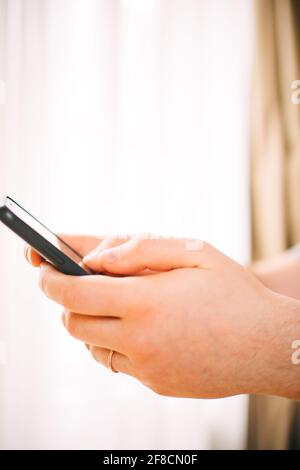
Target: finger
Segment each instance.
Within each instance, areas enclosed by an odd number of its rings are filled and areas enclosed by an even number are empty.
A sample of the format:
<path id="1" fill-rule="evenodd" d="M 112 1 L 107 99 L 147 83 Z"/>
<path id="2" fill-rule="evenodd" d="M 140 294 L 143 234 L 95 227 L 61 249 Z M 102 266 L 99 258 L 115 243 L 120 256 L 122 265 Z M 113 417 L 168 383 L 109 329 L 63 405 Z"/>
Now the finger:
<path id="1" fill-rule="evenodd" d="M 83 235 L 60 234 L 57 236 L 66 243 L 77 252 L 83 256 L 84 256 L 91 251 L 95 249 L 97 245 L 104 239 L 97 236 Z"/>
<path id="2" fill-rule="evenodd" d="M 24 249 L 25 258 L 32 266 L 37 267 L 42 263 L 43 259 L 34 249 L 27 245 L 26 245 Z"/>
<path id="3" fill-rule="evenodd" d="M 167 239 L 142 236 L 138 236 L 117 247 L 105 250 L 97 254 L 97 263 L 102 266 L 106 272 L 118 274 L 133 274 L 147 269 L 157 271 L 163 271 L 185 267 L 198 267 L 205 268 L 211 267 L 218 262 L 220 257 L 227 258 L 206 242 L 196 240 L 178 239 Z"/>
<path id="4" fill-rule="evenodd" d="M 111 364 L 113 371 L 120 372 L 130 375 L 132 375 L 132 371 L 131 364 L 127 356 L 120 353 L 114 351 Z M 110 349 L 101 348 L 96 346 L 90 345 L 89 349 L 92 356 L 95 360 L 106 367 L 108 367 L 108 360 L 110 352 Z"/>
<path id="5" fill-rule="evenodd" d="M 117 277 L 98 275 L 77 277 L 63 274 L 58 271 L 48 263 L 42 263 L 40 271 L 40 286 L 44 293 L 50 298 L 67 309 L 77 313 L 99 316 L 110 316 L 120 318 L 137 309 L 141 302 L 145 305 L 145 293 L 146 285 L 144 277 Z"/>
<path id="6" fill-rule="evenodd" d="M 122 237 L 114 238 L 110 237 L 103 239 L 93 251 L 89 252 L 87 256 L 84 257 L 84 263 L 91 268 L 94 272 L 103 272 L 103 268 L 98 261 L 98 254 L 103 251 L 107 249 L 116 247 L 121 245 L 129 241 L 134 236 L 124 236 Z"/>
<path id="7" fill-rule="evenodd" d="M 94 317 L 85 315 L 81 315 L 73 312 L 65 311 L 63 315 L 63 322 L 67 330 L 73 337 L 86 343 L 106 348 L 115 350 L 122 353 L 124 352 L 125 342 L 124 329 L 120 319 L 104 317 Z"/>
<path id="8" fill-rule="evenodd" d="M 113 238 L 114 237 L 108 237 L 104 239 L 101 240 L 101 241 L 95 249 L 98 253 L 98 251 L 102 251 L 106 249 L 115 247 L 125 243 L 134 237 L 132 236 L 125 236 L 121 237 L 117 237 Z"/>

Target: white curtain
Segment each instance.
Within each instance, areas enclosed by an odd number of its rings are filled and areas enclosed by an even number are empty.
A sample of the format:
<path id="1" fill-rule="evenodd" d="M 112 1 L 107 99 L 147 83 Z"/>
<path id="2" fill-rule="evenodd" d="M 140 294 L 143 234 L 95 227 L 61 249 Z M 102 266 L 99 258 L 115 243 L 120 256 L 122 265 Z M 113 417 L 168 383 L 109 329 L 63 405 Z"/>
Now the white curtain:
<path id="1" fill-rule="evenodd" d="M 240 262 L 247 262 L 249 253 L 248 146 L 248 115 L 251 56 L 251 0 L 0 0 L 0 191 L 14 197 L 55 231 L 117 234 L 148 231 L 163 234 L 190 236 L 208 240 Z M 82 344 L 69 337 L 60 323 L 60 308 L 43 297 L 37 287 L 37 273 L 25 263 L 22 254 L 22 242 L 0 225 L 0 448 L 96 448 L 240 448 L 244 444 L 247 398 L 241 397 L 214 401 L 170 399 L 157 396 L 129 377 L 112 374 L 92 360 Z"/>

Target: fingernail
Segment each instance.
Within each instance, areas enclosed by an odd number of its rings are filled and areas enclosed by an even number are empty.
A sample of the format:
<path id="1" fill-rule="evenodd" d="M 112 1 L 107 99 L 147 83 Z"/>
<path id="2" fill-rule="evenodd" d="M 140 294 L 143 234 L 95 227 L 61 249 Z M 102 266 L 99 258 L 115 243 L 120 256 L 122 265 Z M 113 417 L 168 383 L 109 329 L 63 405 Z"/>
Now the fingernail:
<path id="1" fill-rule="evenodd" d="M 83 258 L 84 263 L 89 263 L 87 262 L 94 261 L 96 259 L 97 259 L 98 254 L 97 250 L 94 250 L 92 251 Z"/>
<path id="2" fill-rule="evenodd" d="M 25 256 L 26 260 L 30 263 L 29 256 L 29 247 L 27 247 L 25 251 Z"/>

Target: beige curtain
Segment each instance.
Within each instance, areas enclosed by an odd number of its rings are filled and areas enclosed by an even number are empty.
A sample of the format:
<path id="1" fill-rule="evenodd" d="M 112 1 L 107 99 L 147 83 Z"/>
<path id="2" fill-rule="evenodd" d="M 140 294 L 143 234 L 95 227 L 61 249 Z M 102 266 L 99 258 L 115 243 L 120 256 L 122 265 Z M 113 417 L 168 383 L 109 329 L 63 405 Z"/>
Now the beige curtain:
<path id="1" fill-rule="evenodd" d="M 299 65 L 300 61 L 300 0 L 256 0 L 256 44 L 252 124 L 252 206 L 253 228 L 253 255 L 256 260 L 273 256 L 300 241 L 300 106 L 292 103 L 292 82 L 300 79 Z M 293 401 L 270 397 L 251 397 L 250 402 L 249 429 L 249 449 L 280 449 L 287 448 L 297 406 Z"/>

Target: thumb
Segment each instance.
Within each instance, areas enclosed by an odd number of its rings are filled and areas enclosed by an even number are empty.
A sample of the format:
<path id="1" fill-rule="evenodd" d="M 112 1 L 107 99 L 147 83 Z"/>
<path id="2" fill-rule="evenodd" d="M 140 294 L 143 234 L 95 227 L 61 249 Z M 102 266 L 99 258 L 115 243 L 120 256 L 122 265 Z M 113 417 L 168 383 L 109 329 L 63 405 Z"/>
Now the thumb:
<path id="1" fill-rule="evenodd" d="M 166 271 L 177 268 L 192 267 L 211 267 L 218 262 L 218 254 L 222 257 L 227 258 L 207 243 L 202 241 L 194 240 L 167 238 L 154 238 L 150 236 L 140 235 L 119 246 L 98 252 L 96 250 L 84 258 L 84 262 L 94 270 L 126 275 L 135 274 L 148 269 L 154 271 Z"/>

